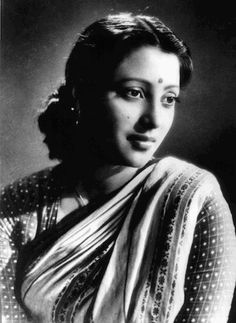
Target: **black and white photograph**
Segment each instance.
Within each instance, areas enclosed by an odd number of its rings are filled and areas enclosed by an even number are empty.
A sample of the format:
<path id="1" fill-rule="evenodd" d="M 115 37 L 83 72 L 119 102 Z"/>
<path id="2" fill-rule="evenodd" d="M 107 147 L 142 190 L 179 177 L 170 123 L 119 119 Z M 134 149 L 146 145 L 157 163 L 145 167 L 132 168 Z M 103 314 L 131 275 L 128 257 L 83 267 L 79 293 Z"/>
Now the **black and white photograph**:
<path id="1" fill-rule="evenodd" d="M 221 2 L 206 0 L 26 0 L 1 0 L 0 130 L 0 322 L 7 323 L 236 323 L 236 317 L 236 189 L 236 18 L 233 4 L 228 0 Z"/>

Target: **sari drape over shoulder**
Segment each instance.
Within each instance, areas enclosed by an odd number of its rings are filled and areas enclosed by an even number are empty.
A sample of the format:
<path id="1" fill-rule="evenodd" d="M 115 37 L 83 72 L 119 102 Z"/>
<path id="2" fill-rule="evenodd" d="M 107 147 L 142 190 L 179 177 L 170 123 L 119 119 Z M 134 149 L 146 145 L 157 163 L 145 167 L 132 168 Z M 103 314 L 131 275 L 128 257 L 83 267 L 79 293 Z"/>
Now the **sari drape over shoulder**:
<path id="1" fill-rule="evenodd" d="M 4 189 L 1 227 L 4 232 L 4 241 L 8 255 L 3 260 L 3 277 L 7 277 L 8 269 L 15 273 L 14 294 L 17 300 L 8 302 L 10 293 L 3 293 L 7 298 L 5 302 L 13 311 L 7 311 L 3 304 L 4 322 L 36 322 L 49 323 L 53 322 L 136 323 L 212 322 L 217 323 L 227 322 L 235 282 L 236 262 L 232 254 L 236 249 L 234 228 L 229 208 L 222 195 L 218 183 L 212 174 L 193 165 L 170 157 L 148 165 L 116 193 L 109 196 L 103 201 L 97 201 L 74 211 L 57 223 L 56 217 L 60 194 L 50 195 L 49 191 L 55 192 L 51 171 L 39 173 L 24 180 L 20 185 L 25 201 L 30 190 L 39 187 L 29 211 L 24 203 L 20 211 L 6 206 L 13 191 L 18 195 L 19 183 Z M 16 240 L 11 231 L 19 225 L 21 232 Z M 19 312 L 14 311 L 16 305 Z M 11 290 L 10 284 L 7 289 Z"/>

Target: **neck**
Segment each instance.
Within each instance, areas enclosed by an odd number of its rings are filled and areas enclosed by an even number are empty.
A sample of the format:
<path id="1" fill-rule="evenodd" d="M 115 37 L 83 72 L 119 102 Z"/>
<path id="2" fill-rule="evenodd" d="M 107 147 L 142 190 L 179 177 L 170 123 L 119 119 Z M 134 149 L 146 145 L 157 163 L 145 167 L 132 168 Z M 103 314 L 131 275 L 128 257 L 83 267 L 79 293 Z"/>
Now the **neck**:
<path id="1" fill-rule="evenodd" d="M 67 168 L 71 174 L 70 178 L 74 183 L 76 187 L 81 186 L 82 190 L 84 190 L 90 196 L 106 195 L 120 188 L 128 182 L 135 174 L 138 170 L 138 168 L 121 165 L 118 165 L 112 162 L 106 160 L 103 155 L 96 150 L 93 145 L 86 145 L 82 142 L 80 145 L 80 152 L 76 158 L 68 160 Z"/>
<path id="2" fill-rule="evenodd" d="M 92 196 L 105 195 L 110 193 L 120 188 L 124 185 L 134 176 L 137 171 L 137 168 L 125 166 L 105 164 L 106 165 L 101 165 L 96 167 L 93 165 L 92 167 L 88 167 L 88 164 L 84 169 L 83 166 L 80 173 L 81 177 L 82 185 L 87 193 Z"/>

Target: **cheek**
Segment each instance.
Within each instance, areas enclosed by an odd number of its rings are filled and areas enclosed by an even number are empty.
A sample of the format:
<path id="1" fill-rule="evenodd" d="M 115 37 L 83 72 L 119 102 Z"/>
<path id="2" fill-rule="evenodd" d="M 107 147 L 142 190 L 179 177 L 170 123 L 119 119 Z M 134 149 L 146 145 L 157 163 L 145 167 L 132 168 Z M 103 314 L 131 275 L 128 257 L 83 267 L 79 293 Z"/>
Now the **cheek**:
<path id="1" fill-rule="evenodd" d="M 115 136 L 119 133 L 124 131 L 129 130 L 133 123 L 135 123 L 135 119 L 134 110 L 120 99 L 108 100 L 102 104 L 99 108 L 99 112 L 96 119 L 98 121 L 99 119 L 99 127 L 102 133 L 106 133 L 108 135 L 115 135 Z"/>
<path id="2" fill-rule="evenodd" d="M 108 122 L 110 123 L 111 127 L 116 129 L 119 128 L 124 128 L 128 125 L 129 125 L 132 119 L 132 116 L 128 113 L 127 113 L 126 109 L 118 109 L 114 108 L 109 110 L 111 111 L 107 112 L 108 118 Z"/>
<path id="3" fill-rule="evenodd" d="M 174 120 L 174 114 L 175 116 L 174 110 L 172 111 L 171 112 L 167 114 L 166 122 L 166 126 L 169 128 L 171 128 L 172 125 Z"/>

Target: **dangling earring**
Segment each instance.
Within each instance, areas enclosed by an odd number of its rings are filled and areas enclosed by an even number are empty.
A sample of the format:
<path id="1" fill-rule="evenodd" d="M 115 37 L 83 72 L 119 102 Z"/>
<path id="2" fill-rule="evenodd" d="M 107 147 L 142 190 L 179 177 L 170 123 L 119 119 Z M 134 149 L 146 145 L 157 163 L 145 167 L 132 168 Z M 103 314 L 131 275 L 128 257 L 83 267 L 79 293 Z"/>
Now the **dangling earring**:
<path id="1" fill-rule="evenodd" d="M 75 107 L 72 107 L 70 108 L 73 113 L 75 114 L 75 125 L 78 126 L 80 122 L 80 109 L 78 105 L 79 104 L 75 102 L 75 105 L 77 105 L 75 109 Z M 75 89 L 73 86 L 72 92 L 72 96 L 76 102 L 76 96 Z"/>
<path id="2" fill-rule="evenodd" d="M 72 107 L 69 109 L 73 112 L 75 119 L 75 125 L 78 126 L 80 122 L 80 110 L 81 109 Z"/>

